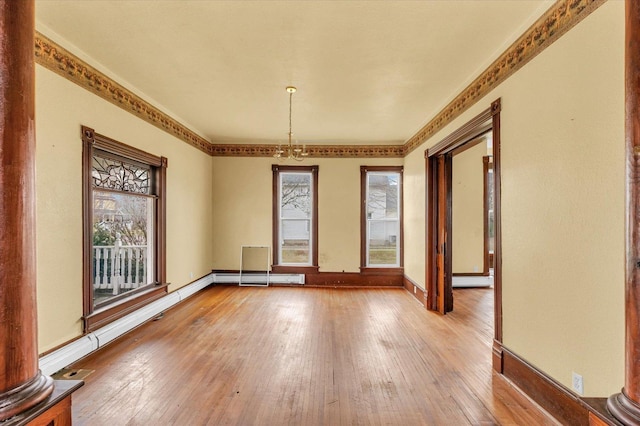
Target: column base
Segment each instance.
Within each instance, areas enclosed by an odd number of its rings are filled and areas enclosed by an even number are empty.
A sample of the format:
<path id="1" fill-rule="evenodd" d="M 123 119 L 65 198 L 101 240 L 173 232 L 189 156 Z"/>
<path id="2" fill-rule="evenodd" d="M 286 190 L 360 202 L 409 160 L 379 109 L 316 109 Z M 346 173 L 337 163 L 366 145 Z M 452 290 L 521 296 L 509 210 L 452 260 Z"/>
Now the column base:
<path id="1" fill-rule="evenodd" d="M 621 393 L 615 394 L 609 397 L 607 401 L 607 408 L 612 415 L 620 422 L 626 426 L 640 426 L 640 405 L 628 398 L 622 389 Z"/>
<path id="2" fill-rule="evenodd" d="M 53 379 L 48 376 L 44 376 L 39 369 L 37 375 L 28 382 L 8 391 L 0 394 L 0 422 L 15 416 L 33 407 L 46 399 L 53 392 Z"/>

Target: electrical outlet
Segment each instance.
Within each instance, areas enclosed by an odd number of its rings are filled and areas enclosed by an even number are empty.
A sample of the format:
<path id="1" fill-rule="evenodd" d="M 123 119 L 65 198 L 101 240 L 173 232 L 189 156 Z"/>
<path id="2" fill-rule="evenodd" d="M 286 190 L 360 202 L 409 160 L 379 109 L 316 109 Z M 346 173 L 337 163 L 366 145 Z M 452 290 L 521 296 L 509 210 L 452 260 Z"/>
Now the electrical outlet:
<path id="1" fill-rule="evenodd" d="M 415 285 L 414 288 L 414 294 L 417 294 L 417 289 Z"/>
<path id="2" fill-rule="evenodd" d="M 190 272 L 190 279 L 193 279 L 194 273 L 192 272 Z"/>
<path id="3" fill-rule="evenodd" d="M 584 395 L 584 388 L 583 377 L 579 374 L 572 372 L 572 389 L 580 395 Z"/>

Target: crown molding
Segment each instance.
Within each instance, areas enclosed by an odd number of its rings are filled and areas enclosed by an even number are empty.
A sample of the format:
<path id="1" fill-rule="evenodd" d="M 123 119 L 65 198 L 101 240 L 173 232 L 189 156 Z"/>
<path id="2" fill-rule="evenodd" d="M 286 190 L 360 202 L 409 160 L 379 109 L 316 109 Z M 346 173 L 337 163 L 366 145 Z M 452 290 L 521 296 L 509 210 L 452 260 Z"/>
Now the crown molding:
<path id="1" fill-rule="evenodd" d="M 36 30 L 35 37 L 35 62 L 132 114 L 204 152 L 210 155 L 211 147 L 210 142 L 200 136 L 176 120 L 144 100 L 68 51 Z"/>
<path id="2" fill-rule="evenodd" d="M 404 149 L 403 145 L 306 145 L 306 150 L 309 158 L 400 158 L 404 157 Z M 213 144 L 211 155 L 216 156 L 247 157 L 272 157 L 275 152 L 275 145 L 239 144 Z"/>
<path id="3" fill-rule="evenodd" d="M 275 151 L 275 145 L 255 144 L 214 144 L 203 138 L 182 124 L 82 60 L 52 40 L 36 31 L 35 36 L 35 62 L 98 96 L 211 156 L 252 157 L 272 157 Z M 316 145 L 306 147 L 310 157 L 327 158 L 375 158 L 404 157 L 404 145 Z"/>
<path id="4" fill-rule="evenodd" d="M 455 119 L 531 60 L 600 6 L 607 0 L 563 0 L 557 2 L 548 10 L 517 40 L 477 78 L 459 94 L 442 110 L 421 129 L 404 144 L 405 155 L 414 150 L 437 132 Z"/>
<path id="5" fill-rule="evenodd" d="M 402 158 L 415 149 L 486 95 L 601 5 L 607 0 L 563 0 L 557 2 L 477 78 L 421 129 L 402 145 L 307 145 L 308 157 L 321 158 Z M 85 89 L 211 156 L 254 157 L 272 157 L 275 151 L 275 145 L 255 144 L 215 144 L 200 136 L 179 122 L 102 73 L 36 30 L 35 37 L 35 62 Z"/>

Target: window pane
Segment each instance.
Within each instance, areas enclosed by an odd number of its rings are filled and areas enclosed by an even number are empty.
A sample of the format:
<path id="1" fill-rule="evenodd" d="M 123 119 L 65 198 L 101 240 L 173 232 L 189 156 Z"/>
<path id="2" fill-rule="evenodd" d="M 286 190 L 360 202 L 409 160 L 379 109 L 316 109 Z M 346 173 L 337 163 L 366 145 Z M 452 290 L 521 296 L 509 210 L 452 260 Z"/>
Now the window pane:
<path id="1" fill-rule="evenodd" d="M 111 298 L 154 282 L 153 224 L 154 198 L 132 194 L 93 190 L 93 296 L 94 306 L 100 305 Z"/>
<path id="2" fill-rule="evenodd" d="M 310 264 L 310 220 L 299 220 L 283 219 L 281 223 L 282 235 L 281 258 L 283 263 L 288 264 L 293 263 Z"/>
<path id="3" fill-rule="evenodd" d="M 370 173 L 368 177 L 367 214 L 368 219 L 398 218 L 398 207 L 399 173 L 392 173 L 378 174 Z"/>
<path id="4" fill-rule="evenodd" d="M 366 208 L 366 241 L 365 266 L 380 267 L 395 267 L 400 266 L 400 222 L 401 208 L 400 204 L 401 194 L 401 171 L 367 171 L 365 178 L 366 192 L 365 196 Z"/>
<path id="5" fill-rule="evenodd" d="M 281 218 L 311 218 L 312 199 L 311 194 L 311 173 L 281 173 L 281 199 Z"/>
<path id="6" fill-rule="evenodd" d="M 285 173 L 280 173 L 280 264 L 286 264 L 311 265 L 311 244 L 312 196 L 313 188 L 312 174 L 308 172 Z"/>
<path id="7" fill-rule="evenodd" d="M 145 167 L 118 160 L 103 157 L 98 155 L 94 155 L 92 161 L 92 183 L 95 188 L 102 188 L 144 194 L 150 194 L 151 176 L 151 171 L 149 167 Z"/>
<path id="8" fill-rule="evenodd" d="M 399 221 L 372 220 L 368 222 L 368 265 L 398 265 L 399 228 Z"/>

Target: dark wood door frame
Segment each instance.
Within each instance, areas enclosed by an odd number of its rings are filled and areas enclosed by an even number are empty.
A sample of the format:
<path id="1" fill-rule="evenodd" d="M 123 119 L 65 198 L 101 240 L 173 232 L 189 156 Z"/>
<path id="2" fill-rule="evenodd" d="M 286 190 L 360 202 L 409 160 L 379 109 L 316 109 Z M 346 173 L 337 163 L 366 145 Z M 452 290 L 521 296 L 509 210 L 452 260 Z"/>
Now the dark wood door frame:
<path id="1" fill-rule="evenodd" d="M 495 299 L 493 366 L 497 371 L 502 372 L 502 277 L 500 191 L 500 167 L 501 163 L 500 146 L 500 122 L 501 100 L 497 99 L 491 106 L 432 147 L 425 151 L 426 173 L 426 256 L 427 309 L 445 313 L 448 306 L 452 307 L 451 268 L 447 269 L 447 262 L 451 263 L 450 241 L 444 251 L 444 270 L 447 275 L 444 288 L 438 289 L 438 255 L 442 248 L 438 246 L 438 238 L 440 217 L 446 221 L 445 235 L 450 239 L 451 228 L 450 179 L 448 188 L 440 180 L 451 174 L 451 166 L 447 167 L 447 157 L 450 163 L 453 151 L 483 134 L 491 130 L 493 139 L 494 195 L 494 230 L 495 234 L 494 261 L 494 301 Z M 448 189 L 445 193 L 441 192 L 444 188 Z"/>

